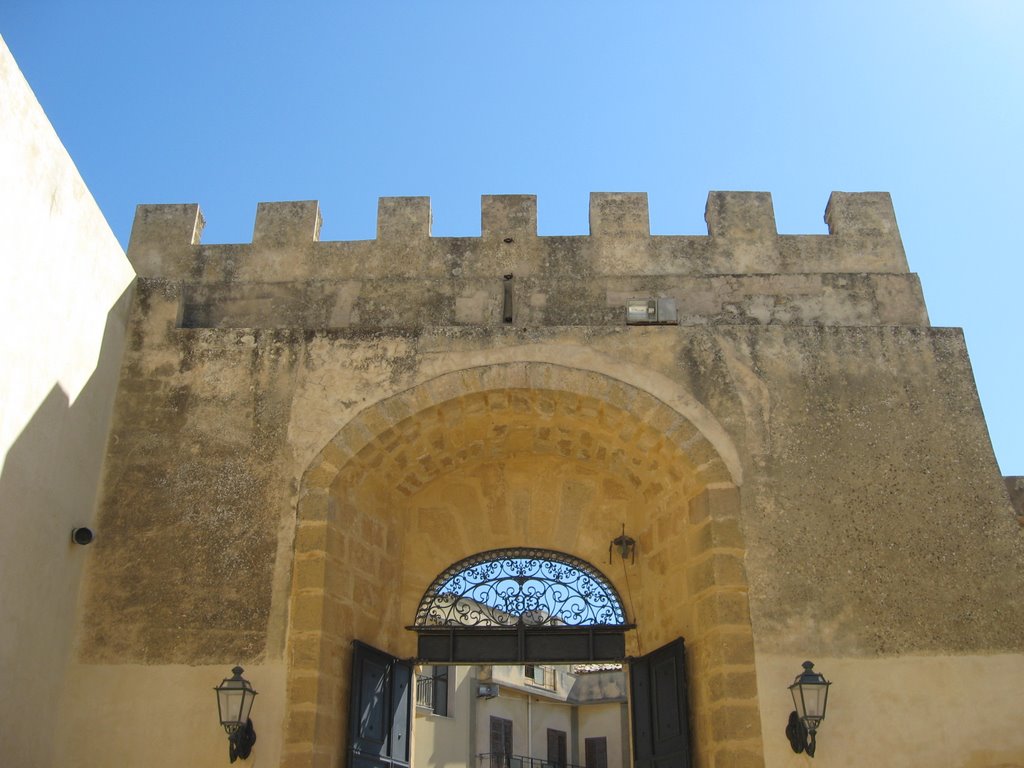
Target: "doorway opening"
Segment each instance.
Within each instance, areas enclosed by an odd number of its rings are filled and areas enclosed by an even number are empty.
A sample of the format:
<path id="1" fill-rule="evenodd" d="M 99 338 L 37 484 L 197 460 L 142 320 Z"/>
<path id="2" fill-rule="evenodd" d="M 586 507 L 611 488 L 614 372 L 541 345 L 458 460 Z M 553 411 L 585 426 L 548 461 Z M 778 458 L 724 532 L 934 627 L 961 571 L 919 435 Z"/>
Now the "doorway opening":
<path id="1" fill-rule="evenodd" d="M 625 652 L 554 653 L 541 659 L 509 652 L 500 660 L 484 655 L 479 664 L 550 665 L 639 657 L 685 636 L 690 677 L 687 696 L 692 713 L 694 753 L 702 764 L 713 764 L 719 754 L 759 756 L 762 749 L 740 515 L 740 490 L 735 448 L 707 412 L 687 406 L 685 392 L 663 400 L 609 375 L 544 362 L 488 364 L 447 373 L 369 406 L 337 432 L 308 465 L 298 492 L 287 642 L 288 678 L 285 748 L 289 761 L 308 766 L 353 766 L 348 757 L 353 682 L 352 643 L 358 640 L 397 659 L 420 659 L 419 632 L 410 630 L 427 587 L 446 569 L 477 553 L 529 545 L 572 555 L 597 565 L 625 602 L 634 630 L 569 625 L 553 629 L 592 636 L 598 645 L 625 637 Z M 636 542 L 636 557 L 603 565 L 623 525 Z M 459 650 L 422 663 L 459 667 Z M 549 627 L 525 625 L 525 645 Z"/>
<path id="2" fill-rule="evenodd" d="M 417 660 L 402 660 L 358 642 L 354 648 L 350 735 L 350 765 L 426 768 L 630 768 L 660 763 L 687 768 L 691 763 L 684 648 L 681 638 L 645 657 L 626 659 L 624 634 L 634 627 L 613 585 L 591 564 L 562 552 L 532 548 L 513 548 L 483 552 L 455 563 L 436 578 L 424 594 L 411 629 L 419 635 Z"/>

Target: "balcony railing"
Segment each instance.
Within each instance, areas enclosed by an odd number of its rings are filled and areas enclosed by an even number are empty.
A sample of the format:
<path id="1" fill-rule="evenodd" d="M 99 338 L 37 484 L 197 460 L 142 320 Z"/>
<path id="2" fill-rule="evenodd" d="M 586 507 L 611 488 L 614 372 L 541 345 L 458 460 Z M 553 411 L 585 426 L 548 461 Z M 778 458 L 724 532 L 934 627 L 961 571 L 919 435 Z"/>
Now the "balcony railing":
<path id="1" fill-rule="evenodd" d="M 434 677 L 427 675 L 418 675 L 416 679 L 416 702 L 417 706 L 424 707 L 433 710 L 434 706 Z"/>
<path id="2" fill-rule="evenodd" d="M 573 764 L 551 762 L 543 759 L 517 755 L 498 753 L 480 753 L 478 757 L 478 768 L 583 768 Z"/>

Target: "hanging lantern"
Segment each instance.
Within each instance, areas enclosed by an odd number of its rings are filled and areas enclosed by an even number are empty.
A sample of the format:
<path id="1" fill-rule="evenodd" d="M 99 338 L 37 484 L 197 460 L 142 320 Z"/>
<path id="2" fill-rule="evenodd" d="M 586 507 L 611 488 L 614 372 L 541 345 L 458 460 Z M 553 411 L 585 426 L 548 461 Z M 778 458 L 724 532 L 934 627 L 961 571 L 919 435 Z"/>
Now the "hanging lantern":
<path id="1" fill-rule="evenodd" d="M 623 522 L 622 527 L 622 534 L 611 541 L 609 549 L 609 563 L 612 563 L 612 552 L 617 550 L 623 561 L 630 558 L 635 565 L 635 551 L 636 543 L 634 539 L 625 534 L 625 526 Z"/>

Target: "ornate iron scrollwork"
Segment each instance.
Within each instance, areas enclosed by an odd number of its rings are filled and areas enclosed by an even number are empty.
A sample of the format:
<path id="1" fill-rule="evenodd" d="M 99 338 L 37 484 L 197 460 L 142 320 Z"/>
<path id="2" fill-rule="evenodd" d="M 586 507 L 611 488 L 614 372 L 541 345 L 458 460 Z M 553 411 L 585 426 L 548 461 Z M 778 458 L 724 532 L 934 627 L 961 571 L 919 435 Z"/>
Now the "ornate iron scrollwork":
<path id="1" fill-rule="evenodd" d="M 521 622 L 528 626 L 551 626 L 626 625 L 621 601 L 612 586 L 603 575 L 583 560 L 553 550 L 517 548 L 483 552 L 452 565 L 434 581 L 422 599 L 415 620 L 415 627 L 446 626 L 515 626 Z"/>

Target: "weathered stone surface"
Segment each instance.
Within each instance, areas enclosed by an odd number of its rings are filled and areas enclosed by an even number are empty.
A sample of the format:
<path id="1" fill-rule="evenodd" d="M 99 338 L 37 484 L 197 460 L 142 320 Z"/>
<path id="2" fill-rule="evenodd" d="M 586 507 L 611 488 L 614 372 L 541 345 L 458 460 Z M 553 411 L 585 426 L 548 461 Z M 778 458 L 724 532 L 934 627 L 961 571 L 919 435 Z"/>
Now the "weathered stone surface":
<path id="1" fill-rule="evenodd" d="M 113 663 L 187 663 L 283 656 L 295 672 L 284 753 L 293 761 L 309 744 L 313 754 L 337 762 L 347 710 L 347 648 L 355 638 L 407 657 L 416 653 L 409 625 L 427 585 L 449 565 L 482 550 L 529 545 L 561 550 L 601 565 L 622 525 L 638 541 L 636 562 L 608 565 L 608 579 L 628 600 L 630 654 L 686 636 L 699 764 L 757 764 L 761 745 L 758 691 L 751 678 L 759 654 L 826 654 L 869 661 L 904 654 L 1014 652 L 1024 631 L 1023 545 L 995 465 L 960 333 L 930 327 L 916 277 L 908 272 L 887 195 L 835 195 L 830 203 L 828 236 L 777 236 L 767 194 L 713 193 L 708 202 L 708 237 L 649 236 L 643 195 L 594 195 L 590 237 L 536 237 L 536 201 L 527 195 L 484 199 L 481 238 L 432 238 L 427 198 L 383 199 L 374 242 L 318 243 L 313 203 L 263 207 L 252 245 L 202 246 L 181 237 L 183 212 L 175 208 L 165 259 L 146 250 L 151 276 L 139 281 L 105 473 L 100 522 L 105 532 L 90 573 L 80 658 Z M 674 298 L 681 318 L 676 326 L 625 326 L 624 303 L 634 297 Z M 503 323 L 503 275 L 513 273 L 514 324 Z M 138 243 L 157 241 L 155 225 L 161 212 L 148 211 Z"/>
<path id="2" fill-rule="evenodd" d="M 1016 476 L 1004 477 L 1012 508 L 1019 522 L 1024 526 L 1024 477 Z"/>

